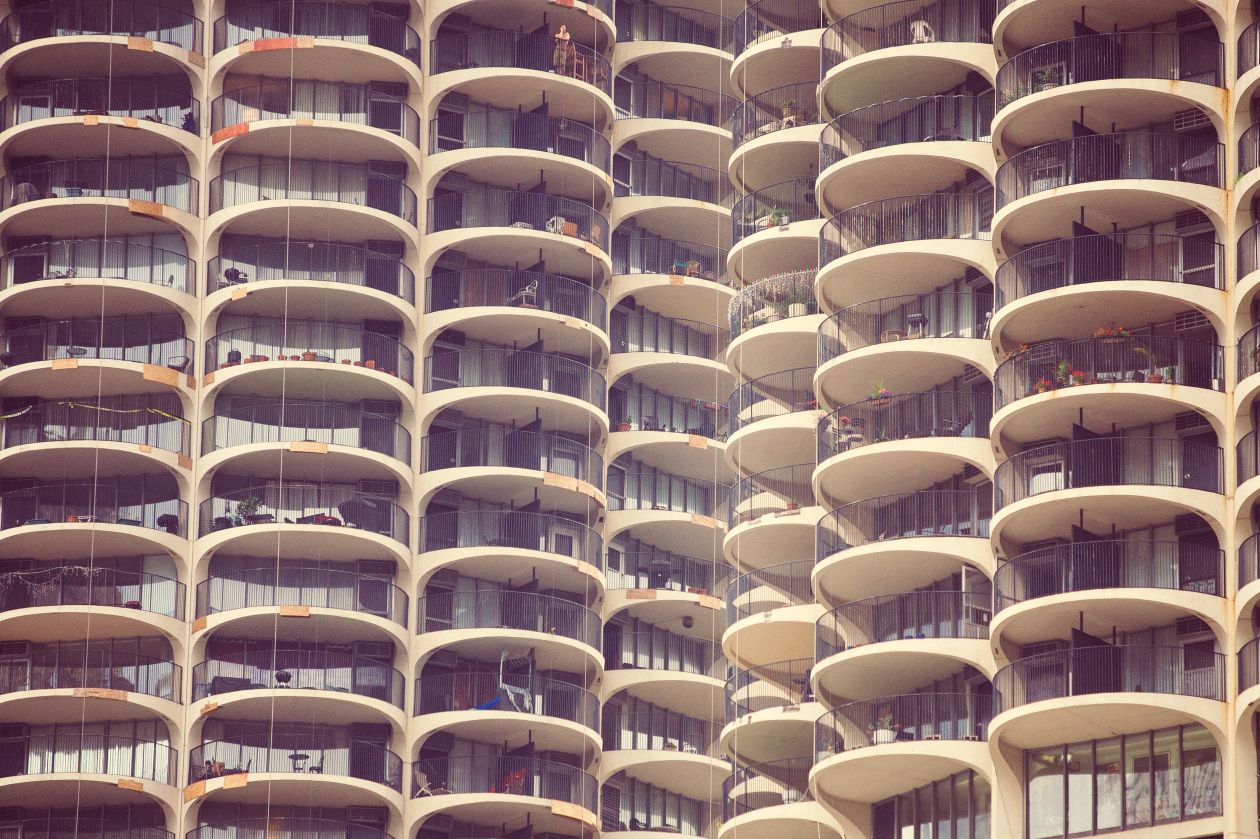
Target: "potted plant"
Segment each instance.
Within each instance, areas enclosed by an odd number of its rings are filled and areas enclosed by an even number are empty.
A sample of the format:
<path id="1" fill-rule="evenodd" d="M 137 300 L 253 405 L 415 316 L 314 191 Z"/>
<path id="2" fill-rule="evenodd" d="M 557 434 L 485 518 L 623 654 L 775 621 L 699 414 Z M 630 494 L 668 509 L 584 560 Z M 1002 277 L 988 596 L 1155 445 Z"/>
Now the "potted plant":
<path id="1" fill-rule="evenodd" d="M 791 511 L 799 510 L 799 502 L 792 500 L 786 502 L 786 510 Z"/>
<path id="2" fill-rule="evenodd" d="M 891 711 L 886 711 L 877 717 L 869 731 L 873 745 L 887 744 L 895 742 L 901 726 L 895 722 Z"/>
<path id="3" fill-rule="evenodd" d="M 234 514 L 238 524 L 247 523 L 256 523 L 259 516 L 258 512 L 262 505 L 261 500 L 256 496 L 249 496 L 237 502 Z"/>
<path id="4" fill-rule="evenodd" d="M 887 404 L 891 401 L 892 391 L 886 387 L 880 382 L 876 382 L 873 386 L 868 396 L 868 400 L 872 405 L 881 406 Z"/>
<path id="5" fill-rule="evenodd" d="M 301 354 L 300 358 L 304 361 L 313 361 L 316 359 L 316 355 L 315 351 L 308 349 Z"/>
<path id="6" fill-rule="evenodd" d="M 616 431 L 623 432 L 630 431 L 632 427 L 631 421 L 628 416 L 617 424 Z"/>
<path id="7" fill-rule="evenodd" d="M 784 208 L 775 207 L 769 214 L 769 226 L 773 227 L 789 224 L 792 220 L 790 211 Z"/>
<path id="8" fill-rule="evenodd" d="M 1165 381 L 1171 384 L 1176 384 L 1175 371 L 1174 366 L 1166 366 L 1163 369 L 1164 382 Z"/>
<path id="9" fill-rule="evenodd" d="M 1127 328 L 1114 322 L 1098 327 L 1093 334 L 1095 338 L 1102 339 L 1102 342 L 1110 344 L 1121 343 L 1124 339 L 1132 337 L 1132 332 Z"/>
<path id="10" fill-rule="evenodd" d="M 1039 394 L 1048 392 L 1056 388 L 1056 382 L 1051 378 L 1043 376 L 1034 384 L 1034 392 Z"/>
<path id="11" fill-rule="evenodd" d="M 1146 371 L 1146 382 L 1158 384 L 1164 382 L 1164 377 L 1160 363 L 1155 353 L 1150 348 L 1144 347 L 1136 347 L 1134 351 L 1147 357 L 1149 361 L 1149 366 Z"/>

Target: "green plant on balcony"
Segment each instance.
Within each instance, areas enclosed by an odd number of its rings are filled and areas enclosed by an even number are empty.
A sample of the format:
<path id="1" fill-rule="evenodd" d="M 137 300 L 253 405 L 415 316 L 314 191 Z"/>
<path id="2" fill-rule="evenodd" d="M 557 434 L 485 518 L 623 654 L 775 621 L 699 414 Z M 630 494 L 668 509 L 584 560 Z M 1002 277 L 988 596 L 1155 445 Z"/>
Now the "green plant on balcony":
<path id="1" fill-rule="evenodd" d="M 792 220 L 790 211 L 784 208 L 778 207 L 772 209 L 769 215 L 769 226 L 773 227 L 788 224 Z"/>
<path id="2" fill-rule="evenodd" d="M 1149 364 L 1145 370 L 1145 378 L 1148 383 L 1161 383 L 1165 380 L 1164 372 L 1167 371 L 1171 380 L 1172 367 L 1164 367 L 1159 360 L 1156 353 L 1150 347 L 1136 347 L 1133 351 L 1147 357 Z M 1139 374 L 1143 371 L 1134 371 Z"/>
<path id="3" fill-rule="evenodd" d="M 262 506 L 261 500 L 256 496 L 249 496 L 237 502 L 234 512 L 238 524 L 249 523 L 258 516 L 258 512 Z"/>

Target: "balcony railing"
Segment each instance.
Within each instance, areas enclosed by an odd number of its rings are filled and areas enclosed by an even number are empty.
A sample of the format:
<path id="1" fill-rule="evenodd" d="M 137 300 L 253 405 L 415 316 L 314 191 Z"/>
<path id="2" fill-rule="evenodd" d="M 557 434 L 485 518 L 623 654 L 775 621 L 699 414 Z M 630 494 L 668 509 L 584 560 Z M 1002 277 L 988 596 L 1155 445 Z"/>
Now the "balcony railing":
<path id="1" fill-rule="evenodd" d="M 411 798 L 450 793 L 460 794 L 529 796 L 563 802 L 580 806 L 592 813 L 597 813 L 599 783 L 595 777 L 573 765 L 545 759 L 499 755 L 467 756 L 419 759 L 413 765 Z"/>
<path id="2" fill-rule="evenodd" d="M 127 608 L 184 620 L 185 585 L 176 580 L 147 573 L 117 570 L 113 568 L 76 565 L 68 565 L 38 570 L 6 572 L 0 575 L 0 612 L 18 609 L 85 605 Z"/>
<path id="3" fill-rule="evenodd" d="M 146 38 L 196 52 L 202 49 L 202 22 L 193 14 L 174 7 L 143 0 L 126 0 L 104 4 L 96 0 L 52 0 L 25 6 L 0 22 L 0 52 L 17 45 L 41 39 L 83 35 L 113 35 Z"/>
<path id="4" fill-rule="evenodd" d="M 714 724 L 710 721 L 663 709 L 641 712 L 622 712 L 604 722 L 602 735 L 604 751 L 619 750 L 652 750 L 713 757 L 725 757 L 720 751 L 714 730 Z"/>
<path id="5" fill-rule="evenodd" d="M 111 818 L 97 818 L 80 815 L 64 817 L 53 817 L 46 815 L 41 817 L 18 819 L 11 823 L 21 836 L 51 839 L 85 839 L 92 837 L 111 835 L 121 839 L 175 839 L 175 834 L 159 826 L 141 826 L 128 824 L 125 818 L 121 821 Z"/>
<path id="6" fill-rule="evenodd" d="M 22 166 L 8 172 L 0 186 L 0 209 L 6 209 L 30 201 L 61 198 L 99 198 L 149 201 L 191 213 L 197 213 L 199 206 L 199 182 L 187 173 L 171 165 L 153 163 L 152 159 L 117 157 L 56 160 Z"/>
<path id="7" fill-rule="evenodd" d="M 754 0 L 735 17 L 733 22 L 734 38 L 734 53 L 738 55 L 750 47 L 766 41 L 789 38 L 794 33 L 818 29 L 826 25 L 818 3 L 813 0 Z"/>
<path id="8" fill-rule="evenodd" d="M 313 774 L 349 777 L 384 785 L 398 792 L 402 792 L 403 760 L 387 748 L 375 743 L 320 734 L 298 737 L 277 734 L 274 739 L 289 741 L 282 745 L 267 745 L 220 740 L 206 742 L 189 749 L 189 782 L 210 778 L 247 773 Z"/>
<path id="9" fill-rule="evenodd" d="M 811 585 L 811 575 L 815 564 L 813 560 L 798 560 L 773 565 L 745 573 L 734 579 L 726 589 L 727 619 L 728 626 L 739 620 L 787 606 L 795 606 L 813 603 L 814 597 Z"/>
<path id="10" fill-rule="evenodd" d="M 283 606 L 303 606 L 353 612 L 383 618 L 404 627 L 408 626 L 409 600 L 407 593 L 386 578 L 321 567 L 276 568 L 273 564 L 250 569 L 211 572 L 210 577 L 196 586 L 196 617 L 242 609 Z"/>
<path id="11" fill-rule="evenodd" d="M 603 486 L 604 461 L 601 455 L 578 441 L 558 434 L 499 428 L 469 429 L 433 433 L 422 439 L 421 446 L 421 469 L 427 472 L 450 468 L 479 467 L 516 468 L 555 473 L 587 482 L 598 488 Z"/>
<path id="12" fill-rule="evenodd" d="M 835 554 L 851 548 L 906 538 L 946 536 L 989 539 L 990 502 L 991 496 L 987 489 L 977 490 L 930 490 L 881 496 L 852 502 L 835 509 L 821 519 L 817 527 L 816 561 L 820 562 Z"/>
<path id="13" fill-rule="evenodd" d="M 133 328 L 130 320 L 120 317 L 109 317 L 102 319 L 85 318 L 71 321 L 54 321 L 11 329 L 0 335 L 0 346 L 4 347 L 0 360 L 6 367 L 65 358 L 117 361 L 164 366 L 180 371 L 186 370 L 191 362 L 193 343 L 190 339 L 174 334 L 165 335 L 155 330 Z"/>
<path id="14" fill-rule="evenodd" d="M 588 284 L 562 276 L 539 272 L 510 269 L 483 268 L 436 273 L 428 279 L 426 293 L 426 313 L 473 307 L 492 306 L 538 310 L 580 319 L 603 331 L 606 327 L 606 299 Z"/>
<path id="15" fill-rule="evenodd" d="M 726 582 L 731 573 L 731 568 L 723 562 L 676 555 L 660 550 L 619 552 L 620 568 L 609 567 L 606 572 L 606 590 L 650 589 L 665 591 L 686 592 L 705 595 L 715 594 Z"/>
<path id="16" fill-rule="evenodd" d="M 772 708 L 785 708 L 813 701 L 810 679 L 810 673 L 814 664 L 813 658 L 780 661 L 745 669 L 737 669 L 727 678 L 724 689 L 726 721 L 730 723 L 745 715 Z"/>
<path id="17" fill-rule="evenodd" d="M 598 697 L 579 685 L 550 677 L 494 672 L 424 673 L 415 683 L 415 715 L 460 711 L 478 711 L 487 710 L 524 713 L 574 722 L 598 733 L 600 722 Z"/>
<path id="18" fill-rule="evenodd" d="M 463 113 L 442 112 L 430 123 L 429 140 L 429 154 L 435 154 L 453 150 L 490 148 L 528 150 L 550 153 L 588 163 L 606 174 L 610 171 L 611 147 L 607 139 L 591 127 L 575 120 L 538 113 L 477 105 L 474 110 Z"/>
<path id="19" fill-rule="evenodd" d="M 84 239 L 59 239 L 18 247 L 3 254 L 3 281 L 6 288 L 37 281 L 83 278 L 113 279 L 162 286 L 186 293 L 192 289 L 195 270 L 187 255 L 120 239 L 88 238 Z"/>
<path id="20" fill-rule="evenodd" d="M 1036 702 L 1107 693 L 1160 693 L 1225 701 L 1225 656 L 1217 651 L 1206 656 L 1196 652 L 1192 659 L 1185 647 L 1118 645 L 1102 644 L 1048 652 L 1017 660 L 999 670 L 994 677 L 995 713 L 1007 711 Z"/>
<path id="21" fill-rule="evenodd" d="M 365 411 L 349 404 L 294 401 L 276 401 L 239 408 L 206 418 L 202 424 L 202 454 L 245 445 L 306 441 L 335 445 L 378 453 L 410 465 L 411 461 L 411 435 L 409 430 L 392 417 Z"/>
<path id="22" fill-rule="evenodd" d="M 372 171 L 365 165 L 320 161 L 265 160 L 259 163 L 243 165 L 223 173 L 210 181 L 210 213 L 255 202 L 278 200 L 294 201 L 302 200 L 367 207 L 399 218 L 411 225 L 417 224 L 417 196 L 399 177 Z"/>
<path id="23" fill-rule="evenodd" d="M 1237 73 L 1239 77 L 1260 65 L 1260 19 L 1253 22 L 1244 29 L 1239 37 L 1238 44 L 1238 69 Z"/>
<path id="24" fill-rule="evenodd" d="M 928 692 L 883 697 L 846 703 L 823 715 L 815 722 L 815 759 L 821 761 L 833 755 L 866 747 L 893 743 L 930 740 L 987 741 L 988 725 L 993 713 L 992 697 L 986 694 L 968 693 Z"/>
<path id="25" fill-rule="evenodd" d="M 1224 246 L 1199 237 L 1144 233 L 1090 234 L 1032 245 L 1016 253 L 999 266 L 995 275 L 996 301 L 998 309 L 1030 295 L 1056 289 L 1106 281 L 1137 281 L 1179 283 L 1221 290 L 1225 287 Z"/>
<path id="26" fill-rule="evenodd" d="M 755 95 L 744 100 L 734 112 L 732 119 L 733 146 L 737 148 L 744 143 L 784 129 L 817 124 L 819 120 L 816 104 L 816 83 L 808 82 L 781 86 Z"/>
<path id="27" fill-rule="evenodd" d="M 1029 95 L 1063 86 L 1098 81 L 1128 79 L 1145 79 L 1194 82 L 1221 87 L 1224 79 L 1224 47 L 1219 41 L 1196 34 L 1176 32 L 1134 31 L 1086 35 L 1042 44 L 1023 51 L 1000 66 L 996 78 L 996 89 L 1001 108 Z"/>
<path id="28" fill-rule="evenodd" d="M 1238 345 L 1238 379 L 1241 380 L 1260 371 L 1260 325 L 1250 329 L 1239 338 Z M 1242 272 L 1240 266 L 1240 277 Z"/>
<path id="29" fill-rule="evenodd" d="M 10 759 L 0 767 L 0 777 L 33 776 L 50 774 L 77 775 L 93 774 L 147 780 L 171 786 L 176 784 L 176 752 L 167 742 L 137 739 L 128 737 L 73 731 L 67 728 L 51 733 L 30 734 L 22 737 L 22 748 L 14 748 L 12 739 L 3 746 Z"/>
<path id="30" fill-rule="evenodd" d="M 985 44 L 992 43 L 990 31 L 995 12 L 993 0 L 950 0 L 925 6 L 920 0 L 900 0 L 853 13 L 837 20 L 822 36 L 822 70 L 824 74 L 844 61 L 878 50 L 905 46 L 931 44 L 939 42 Z"/>
<path id="31" fill-rule="evenodd" d="M 281 82 L 267 82 L 246 87 L 235 88 L 214 99 L 211 106 L 211 131 L 216 132 L 227 127 L 264 120 L 307 119 L 362 125 L 397 135 L 418 147 L 420 140 L 420 116 L 404 99 L 373 90 L 369 85 L 299 79 Z M 274 3 L 268 9 L 274 12 L 277 7 Z M 282 14 L 289 14 L 289 8 L 283 8 Z"/>
<path id="32" fill-rule="evenodd" d="M 872 597 L 847 603 L 823 615 L 816 624 L 816 660 L 820 661 L 841 652 L 865 645 L 912 639 L 988 639 L 991 616 L 991 598 L 988 592 L 925 590 Z"/>
<path id="33" fill-rule="evenodd" d="M 409 543 L 410 517 L 407 510 L 389 498 L 359 493 L 345 487 L 314 484 L 286 483 L 282 485 L 260 485 L 228 492 L 215 492 L 199 506 L 199 536 L 231 528 L 263 524 L 273 526 L 279 523 L 333 526 L 382 535 L 405 545 Z"/>
<path id="34" fill-rule="evenodd" d="M 503 547 L 544 552 L 568 557 L 603 569 L 603 539 L 600 532 L 570 518 L 556 514 L 505 510 L 465 510 L 424 515 L 420 523 L 421 552 L 461 548 L 480 548 Z"/>
<path id="35" fill-rule="evenodd" d="M 994 476 L 994 502 L 997 509 L 1040 494 L 1060 490 L 1110 486 L 1162 486 L 1222 493 L 1223 453 L 1217 445 L 1192 440 L 1139 437 L 1101 437 L 1044 445 L 1018 453 L 999 465 Z"/>
<path id="36" fill-rule="evenodd" d="M 716 246 L 654 238 L 629 238 L 618 236 L 612 240 L 613 273 L 621 275 L 661 274 L 690 278 L 701 278 L 725 285 L 727 251 Z"/>
<path id="37" fill-rule="evenodd" d="M 867 400 L 840 407 L 819 421 L 817 435 L 819 464 L 831 457 L 875 443 L 907 439 L 946 438 L 988 439 L 992 405 L 991 395 L 987 392 L 928 391 Z"/>
<path id="38" fill-rule="evenodd" d="M 996 178 L 996 205 L 999 209 L 1019 199 L 1061 187 L 1112 180 L 1144 179 L 1223 187 L 1224 146 L 1212 139 L 1186 134 L 1131 132 L 1091 135 L 1055 141 L 1032 147 L 1014 155 L 999 167 Z"/>
<path id="39" fill-rule="evenodd" d="M 1115 383 L 1158 383 L 1224 391 L 1224 348 L 1205 341 L 1150 335 L 1131 335 L 1042 342 L 1017 353 L 1000 365 L 995 374 L 995 405 L 998 410 L 1025 397 L 1080 385 Z"/>
<path id="40" fill-rule="evenodd" d="M 346 839 L 394 839 L 381 828 L 336 820 L 272 815 L 267 818 L 239 818 L 213 821 L 188 830 L 184 835 L 184 839 L 217 839 L 228 835 L 237 839 L 300 839 L 311 836 L 340 836 Z M 163 837 L 140 837 L 124 836 L 119 839 L 163 839 Z M 61 839 L 61 837 L 49 837 L 49 839 Z"/>
<path id="41" fill-rule="evenodd" d="M 630 84 L 629 101 L 617 103 L 617 119 L 652 118 L 689 121 L 720 128 L 728 125 L 738 101 L 728 94 L 690 85 L 669 84 L 645 79 L 630 83 L 622 81 L 618 84 Z"/>
<path id="42" fill-rule="evenodd" d="M 728 307 L 728 314 L 731 336 L 735 337 L 755 327 L 789 318 L 802 317 L 818 313 L 818 307 L 814 293 L 815 269 L 805 269 L 772 276 L 750 285 L 739 291 Z"/>
<path id="43" fill-rule="evenodd" d="M 417 632 L 428 633 L 450 630 L 491 629 L 499 631 L 527 631 L 559 636 L 599 649 L 602 623 L 599 614 L 578 603 L 554 595 L 504 589 L 433 593 L 417 598 L 418 615 Z"/>
<path id="44" fill-rule="evenodd" d="M 811 481 L 815 463 L 811 463 L 772 468 L 741 479 L 731 487 L 727 506 L 729 527 L 733 528 L 739 524 L 749 522 L 769 513 L 784 513 L 815 505 L 815 500 Z"/>
<path id="45" fill-rule="evenodd" d="M 1191 542 L 1104 539 L 1054 545 L 1021 554 L 1000 565 L 994 576 L 995 607 L 998 611 L 1034 599 L 1062 594 L 1102 589 L 1153 588 L 1224 596 L 1224 552 L 1216 548 Z"/>
<path id="46" fill-rule="evenodd" d="M 733 20 L 718 14 L 689 7 L 632 5 L 620 8 L 617 15 L 617 42 L 668 42 L 674 44 L 689 44 L 730 52 L 733 46 Z"/>
<path id="47" fill-rule="evenodd" d="M 171 498 L 159 500 L 146 500 L 144 490 L 137 480 L 133 486 L 74 482 L 39 486 L 5 492 L 0 497 L 0 529 L 31 525 L 57 523 L 92 523 L 125 525 L 160 530 L 179 537 L 184 537 L 188 518 L 188 505 L 178 498 L 172 482 Z"/>
<path id="48" fill-rule="evenodd" d="M 211 371 L 244 363 L 277 360 L 284 356 L 293 361 L 333 363 L 362 367 L 395 376 L 410 384 L 414 382 L 414 358 L 411 350 L 395 338 L 348 324 L 321 322 L 288 322 L 277 321 L 237 329 L 218 334 L 206 341 L 206 370 Z"/>
<path id="49" fill-rule="evenodd" d="M 85 664 L 82 660 L 59 664 L 41 662 L 38 654 L 34 657 L 28 652 L 0 657 L 0 693 L 6 693 L 59 689 L 95 688 L 131 692 L 182 703 L 182 668 L 173 662 L 139 656 L 125 656 L 115 651 L 110 654 L 111 664 Z"/>
<path id="50" fill-rule="evenodd" d="M 994 109 L 993 93 L 980 94 L 933 95 L 906 98 L 877 103 L 850 111 L 837 117 L 823 129 L 820 145 L 820 164 L 824 169 L 851 156 L 872 150 L 914 143 L 944 141 L 989 141 Z"/>
<path id="51" fill-rule="evenodd" d="M 611 66 L 605 58 L 589 46 L 571 41 L 564 56 L 557 55 L 554 38 L 549 35 L 490 30 L 445 34 L 430 43 L 430 74 L 469 69 L 511 68 L 558 74 L 593 86 L 611 96 Z"/>
<path id="52" fill-rule="evenodd" d="M 379 48 L 402 56 L 419 65 L 421 38 L 406 22 L 405 18 L 364 5 L 330 2 L 323 0 L 273 0 L 269 2 L 233 8 L 214 22 L 214 51 L 218 52 L 246 41 L 301 36 L 345 41 Z"/>
<path id="53" fill-rule="evenodd" d="M 862 204 L 837 213 L 823 226 L 820 238 L 820 265 L 872 247 L 919 241 L 940 240 L 989 240 L 993 200 L 992 195 L 988 190 L 976 193 L 936 193 L 883 199 Z"/>
<path id="54" fill-rule="evenodd" d="M 905 295 L 864 302 L 841 309 L 822 323 L 818 333 L 818 364 L 823 364 L 847 352 L 881 344 L 915 338 L 957 338 L 984 339 L 993 307 L 993 297 L 990 293 L 969 292 L 934 292 L 922 295 Z"/>
<path id="55" fill-rule="evenodd" d="M 727 401 L 728 434 L 763 420 L 786 416 L 797 411 L 816 410 L 817 402 L 813 389 L 814 367 L 807 367 L 775 372 L 743 383 L 732 392 Z"/>
<path id="56" fill-rule="evenodd" d="M 99 115 L 125 117 L 178 127 L 196 135 L 200 130 L 200 103 L 192 94 L 188 86 L 152 78 L 118 78 L 78 77 L 19 83 L 0 103 L 0 130 L 42 119 Z"/>
<path id="57" fill-rule="evenodd" d="M 1260 638 L 1253 638 L 1240 648 L 1238 654 L 1238 672 L 1239 692 L 1255 687 L 1260 683 Z"/>
<path id="58" fill-rule="evenodd" d="M 610 625 L 604 635 L 603 653 L 606 670 L 649 670 L 705 676 L 715 679 L 726 678 L 727 664 L 720 643 L 703 638 L 678 635 L 664 630 L 624 632 Z"/>
<path id="59" fill-rule="evenodd" d="M 617 172 L 614 194 L 618 197 L 652 197 L 681 199 L 713 204 L 728 210 L 734 201 L 734 190 L 726 171 L 705 166 L 646 157 L 636 157 L 629 160 L 627 170 Z"/>
<path id="60" fill-rule="evenodd" d="M 588 365 L 562 356 L 541 352 L 490 347 L 437 353 L 425 359 L 423 391 L 429 393 L 456 388 L 521 388 L 575 398 L 587 403 L 601 411 L 605 409 L 606 385 L 604 377 Z"/>
<path id="61" fill-rule="evenodd" d="M 698 321 L 670 317 L 656 313 L 613 317 L 611 337 L 613 353 L 643 352 L 685 355 L 710 360 L 723 360 L 729 341 L 729 331 L 722 327 Z"/>
<path id="62" fill-rule="evenodd" d="M 286 280 L 337 283 L 370 289 L 398 297 L 409 303 L 414 302 L 415 282 L 412 270 L 398 257 L 365 247 L 334 242 L 308 241 L 281 241 L 255 245 L 237 246 L 209 260 L 207 275 L 207 294 L 242 283 Z"/>
<path id="63" fill-rule="evenodd" d="M 610 467 L 607 492 L 607 507 L 608 511 L 641 510 L 696 514 L 726 520 L 726 502 L 730 486 L 716 481 L 684 477 L 664 472 L 615 472 Z"/>
<path id="64" fill-rule="evenodd" d="M 482 191 L 448 193 L 430 198 L 428 208 L 428 233 L 435 233 L 449 230 L 504 227 L 551 232 L 592 244 L 607 252 L 609 248 L 609 225 L 607 219 L 588 204 L 577 200 L 540 194 L 508 190 L 486 190 Z"/>
<path id="65" fill-rule="evenodd" d="M 613 431 L 658 431 L 693 434 L 717 440 L 724 439 L 726 425 L 725 406 L 717 403 L 699 401 L 688 397 L 674 396 L 644 389 L 637 400 L 637 407 L 627 409 L 627 415 L 619 417 Z"/>
<path id="66" fill-rule="evenodd" d="M 7 449 L 20 446 L 53 442 L 88 441 L 135 444 L 187 456 L 190 451 L 190 426 L 188 421 L 157 408 L 106 406 L 68 400 L 61 402 L 40 402 L 16 415 L 11 410 L 4 422 L 0 447 Z"/>
<path id="67" fill-rule="evenodd" d="M 811 177 L 775 183 L 740 197 L 734 204 L 732 210 L 732 242 L 736 243 L 750 235 L 794 222 L 821 218 L 815 195 L 815 179 Z"/>
<path id="68" fill-rule="evenodd" d="M 278 649 L 274 650 L 250 650 L 206 659 L 192 668 L 193 700 L 249 689 L 303 689 L 347 693 L 379 700 L 402 709 L 405 683 L 403 675 L 386 662 L 340 651 Z"/>
<path id="69" fill-rule="evenodd" d="M 812 800 L 808 785 L 808 777 L 814 762 L 812 757 L 794 757 L 745 766 L 735 766 L 733 771 L 723 782 L 723 819 L 728 820 L 763 808 Z"/>

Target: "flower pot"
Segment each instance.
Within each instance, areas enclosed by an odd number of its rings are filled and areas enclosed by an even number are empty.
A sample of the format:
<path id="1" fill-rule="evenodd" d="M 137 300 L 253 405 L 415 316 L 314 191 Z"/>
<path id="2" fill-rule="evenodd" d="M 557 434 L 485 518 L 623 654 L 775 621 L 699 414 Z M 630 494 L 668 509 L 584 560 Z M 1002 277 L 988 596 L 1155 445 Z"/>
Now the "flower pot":
<path id="1" fill-rule="evenodd" d="M 342 359 L 340 363 L 344 365 L 349 365 L 352 363 L 350 359 Z"/>
<path id="2" fill-rule="evenodd" d="M 300 358 L 304 361 L 314 361 L 316 358 L 316 353 L 312 351 L 306 351 L 301 354 Z"/>
<path id="3" fill-rule="evenodd" d="M 617 426 L 616 430 L 620 432 L 627 432 L 631 430 L 631 424 L 628 422 L 620 422 Z"/>
<path id="4" fill-rule="evenodd" d="M 78 523 L 79 519 L 77 515 L 73 514 L 67 515 L 65 522 L 70 523 Z"/>
<path id="5" fill-rule="evenodd" d="M 1119 344 L 1125 342 L 1128 338 L 1125 336 L 1108 336 L 1101 339 L 1103 344 Z"/>
<path id="6" fill-rule="evenodd" d="M 872 745 L 889 744 L 896 741 L 896 732 L 890 729 L 875 729 L 872 733 Z"/>
<path id="7" fill-rule="evenodd" d="M 376 370 L 376 361 L 369 359 L 364 362 L 364 366 L 368 369 Z"/>
<path id="8" fill-rule="evenodd" d="M 797 510 L 799 509 L 799 503 L 795 501 L 789 501 L 786 505 L 786 509 L 790 511 Z"/>
<path id="9" fill-rule="evenodd" d="M 888 405 L 891 401 L 891 397 L 874 397 L 868 400 L 871 405 L 878 406 Z"/>
<path id="10" fill-rule="evenodd" d="M 1151 373 L 1147 375 L 1147 383 L 1162 383 L 1164 379 L 1163 375 L 1159 373 Z"/>

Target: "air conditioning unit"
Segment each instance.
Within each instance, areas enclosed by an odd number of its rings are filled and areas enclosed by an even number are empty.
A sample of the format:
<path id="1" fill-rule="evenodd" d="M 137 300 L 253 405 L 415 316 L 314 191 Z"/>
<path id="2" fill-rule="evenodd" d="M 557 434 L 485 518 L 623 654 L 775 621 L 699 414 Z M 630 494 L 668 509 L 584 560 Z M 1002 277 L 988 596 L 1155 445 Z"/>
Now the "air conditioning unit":
<path id="1" fill-rule="evenodd" d="M 1175 330 L 1178 332 L 1195 331 L 1210 328 L 1210 324 L 1204 313 L 1197 311 L 1186 311 L 1175 314 Z"/>
<path id="2" fill-rule="evenodd" d="M 1195 617 L 1184 617 L 1177 620 L 1175 627 L 1175 633 L 1177 637 L 1182 637 L 1201 634 L 1210 632 L 1210 628 L 1202 619 Z"/>

